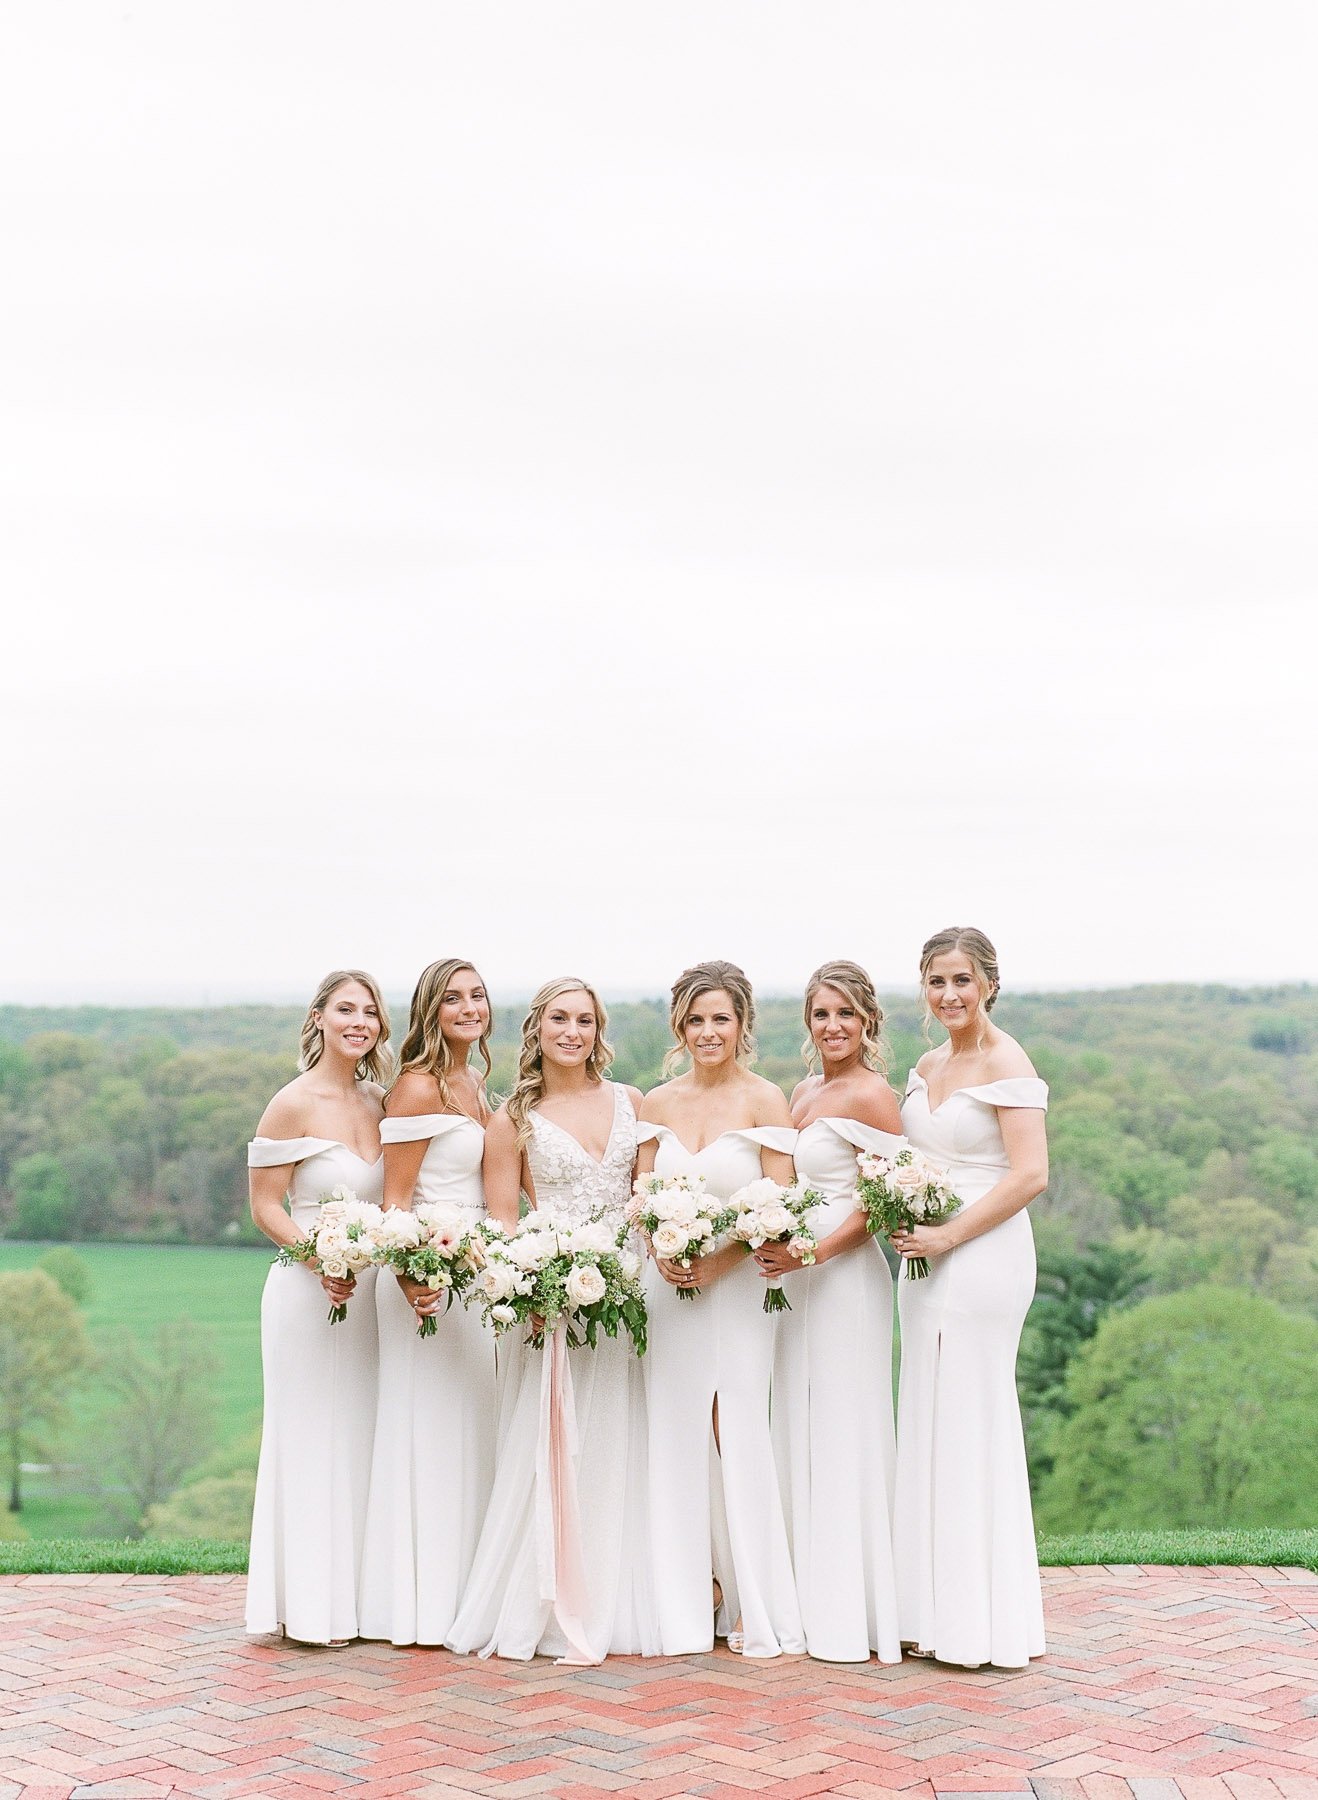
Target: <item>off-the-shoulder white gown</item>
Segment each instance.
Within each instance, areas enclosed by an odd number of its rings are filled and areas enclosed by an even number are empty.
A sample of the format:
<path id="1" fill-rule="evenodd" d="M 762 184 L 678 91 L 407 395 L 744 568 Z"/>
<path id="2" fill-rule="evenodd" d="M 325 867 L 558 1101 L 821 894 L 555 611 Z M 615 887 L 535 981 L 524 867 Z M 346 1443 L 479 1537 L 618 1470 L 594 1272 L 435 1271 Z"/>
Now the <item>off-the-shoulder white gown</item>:
<path id="1" fill-rule="evenodd" d="M 261 1310 L 264 1411 L 252 1530 L 246 1605 L 246 1629 L 254 1634 L 284 1630 L 299 1641 L 322 1643 L 358 1636 L 357 1597 L 375 1421 L 377 1342 L 373 1268 L 360 1273 L 343 1323 L 328 1322 L 329 1301 L 318 1277 L 307 1267 L 274 1264 L 266 1279 Z M 292 1221 L 305 1232 L 315 1224 L 320 1201 L 338 1186 L 348 1187 L 362 1200 L 378 1203 L 382 1196 L 383 1160 L 367 1163 L 341 1142 L 314 1138 L 278 1140 L 257 1137 L 248 1147 L 249 1167 L 295 1166 L 288 1188 Z"/>
<path id="2" fill-rule="evenodd" d="M 688 1301 L 647 1261 L 645 1279 L 649 1316 L 649 1347 L 643 1363 L 649 1416 L 650 1501 L 654 1549 L 654 1578 L 663 1654 L 676 1655 L 709 1651 L 714 1638 L 711 1568 L 722 1585 L 724 1601 L 716 1626 L 723 1636 L 741 1619 L 746 1656 L 765 1658 L 806 1649 L 771 1438 L 769 1408 L 777 1314 L 764 1313 L 765 1282 L 750 1256 Z M 643 1124 L 640 1136 L 657 1138 L 656 1173 L 702 1175 L 711 1194 L 724 1199 L 762 1174 L 761 1147 L 792 1153 L 796 1133 L 785 1126 L 729 1131 L 694 1153 L 667 1127 Z M 715 1443 L 711 1414 L 718 1398 L 719 1444 Z"/>
<path id="3" fill-rule="evenodd" d="M 418 1337 L 416 1315 L 392 1272 L 381 1271 L 375 1287 L 379 1334 L 379 1395 L 359 1600 L 359 1634 L 400 1643 L 443 1644 L 449 1633 L 476 1549 L 493 1475 L 496 1401 L 494 1338 L 477 1309 L 457 1301 L 438 1315 L 434 1335 Z M 412 1204 L 441 1202 L 456 1207 L 475 1224 L 485 1215 L 481 1166 L 485 1131 L 466 1115 L 432 1114 L 384 1118 L 380 1134 L 384 1144 L 428 1140 Z"/>
<path id="4" fill-rule="evenodd" d="M 793 1309 L 779 1315 L 773 1387 L 773 1428 L 807 1648 L 812 1656 L 831 1661 L 867 1661 L 872 1650 L 885 1662 L 901 1661 L 892 1548 L 892 1515 L 895 1451 L 892 1393 L 892 1278 L 880 1247 L 870 1239 L 819 1266 L 794 1272 L 783 1281 Z M 822 1117 L 798 1132 L 794 1155 L 798 1179 L 824 1196 L 809 1222 L 821 1241 L 854 1213 L 858 1149 L 898 1149 L 902 1140 L 849 1118 Z"/>
<path id="5" fill-rule="evenodd" d="M 499 1349 L 512 1351 L 503 1374 L 494 1483 L 476 1556 L 449 1639 L 450 1649 L 525 1660 L 542 1653 L 578 1663 L 599 1662 L 609 1653 L 651 1655 L 659 1650 L 650 1572 L 650 1534 L 647 1511 L 643 1383 L 629 1337 L 599 1337 L 597 1347 L 566 1348 L 561 1324 L 542 1350 L 521 1353 L 504 1338 Z M 569 1227 L 599 1215 L 620 1230 L 630 1192 L 637 1139 L 634 1109 L 625 1088 L 613 1086 L 614 1121 L 603 1160 L 596 1161 L 566 1130 L 533 1110 L 527 1151 L 537 1210 Z"/>
<path id="6" fill-rule="evenodd" d="M 1015 1369 L 1019 1337 L 1035 1289 L 1036 1263 L 1028 1209 L 931 1262 L 928 1278 L 912 1281 L 904 1268 L 898 1284 L 901 1342 L 898 1418 L 898 1467 L 894 1524 L 901 1639 L 951 1664 L 1020 1667 L 1045 1650 L 1042 1604 Z M 912 1143 L 945 1168 L 966 1209 L 983 1199 L 1010 1168 L 998 1120 L 998 1108 L 1047 1108 L 1047 1084 L 1036 1078 L 1011 1078 L 954 1091 L 932 1112 L 924 1079 L 913 1069 L 902 1109 L 903 1129 Z"/>

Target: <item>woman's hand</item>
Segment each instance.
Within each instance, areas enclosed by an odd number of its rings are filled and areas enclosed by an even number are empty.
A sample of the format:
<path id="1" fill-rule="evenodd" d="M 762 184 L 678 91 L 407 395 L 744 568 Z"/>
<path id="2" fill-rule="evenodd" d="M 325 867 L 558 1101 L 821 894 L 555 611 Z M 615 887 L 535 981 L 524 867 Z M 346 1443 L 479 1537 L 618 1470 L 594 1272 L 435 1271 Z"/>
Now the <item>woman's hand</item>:
<path id="1" fill-rule="evenodd" d="M 689 1289 L 701 1286 L 701 1266 L 705 1259 L 700 1256 L 693 1256 L 684 1260 L 655 1257 L 655 1265 L 666 1282 L 680 1289 Z"/>
<path id="2" fill-rule="evenodd" d="M 761 1274 L 767 1278 L 778 1277 L 798 1270 L 803 1266 L 801 1259 L 792 1252 L 785 1242 L 764 1243 L 753 1252 L 753 1258 Z"/>
<path id="3" fill-rule="evenodd" d="M 957 1240 L 948 1224 L 935 1226 L 917 1225 L 908 1230 L 899 1230 L 890 1234 L 890 1240 L 898 1254 L 905 1258 L 923 1257 L 930 1258 L 943 1255 L 956 1247 Z"/>
<path id="4" fill-rule="evenodd" d="M 419 1282 L 398 1272 L 394 1272 L 399 1285 L 418 1318 L 435 1317 L 444 1310 L 447 1296 L 445 1291 L 431 1289 L 424 1283 Z"/>
<path id="5" fill-rule="evenodd" d="M 317 1275 L 326 1294 L 334 1306 L 346 1305 L 355 1291 L 355 1276 L 349 1275 L 345 1278 L 332 1278 L 321 1273 L 318 1267 L 307 1265 Z"/>

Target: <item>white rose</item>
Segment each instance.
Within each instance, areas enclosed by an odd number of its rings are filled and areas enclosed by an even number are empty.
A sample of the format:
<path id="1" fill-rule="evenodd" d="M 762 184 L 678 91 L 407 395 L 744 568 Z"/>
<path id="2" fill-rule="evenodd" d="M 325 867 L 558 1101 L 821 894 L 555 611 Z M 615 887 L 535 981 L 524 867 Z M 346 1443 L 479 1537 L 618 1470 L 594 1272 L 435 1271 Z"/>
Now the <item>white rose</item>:
<path id="1" fill-rule="evenodd" d="M 517 1277 L 514 1269 L 500 1259 L 489 1261 L 479 1280 L 479 1287 L 486 1299 L 496 1302 L 504 1301 L 516 1291 Z"/>
<path id="2" fill-rule="evenodd" d="M 918 1191 L 926 1185 L 927 1177 L 925 1171 L 912 1164 L 906 1164 L 895 1167 L 889 1179 L 890 1186 L 900 1195 L 908 1196 Z"/>
<path id="3" fill-rule="evenodd" d="M 688 1232 L 670 1223 L 662 1223 L 656 1228 L 651 1240 L 655 1255 L 662 1258 L 671 1258 L 681 1255 L 685 1250 L 688 1240 Z"/>
<path id="4" fill-rule="evenodd" d="M 689 1232 L 690 1238 L 702 1241 L 707 1240 L 713 1236 L 713 1226 L 711 1220 L 707 1217 L 702 1215 L 693 1220 Z"/>
<path id="5" fill-rule="evenodd" d="M 793 1214 L 779 1202 L 774 1202 L 759 1208 L 759 1227 L 768 1237 L 778 1237 L 790 1232 L 794 1229 L 796 1222 Z"/>
<path id="6" fill-rule="evenodd" d="M 337 1256 L 327 1258 L 323 1256 L 320 1259 L 320 1272 L 329 1278 L 341 1280 L 346 1279 L 350 1272 L 346 1259 Z"/>
<path id="7" fill-rule="evenodd" d="M 640 1269 L 640 1259 L 632 1250 L 623 1249 L 618 1254 L 618 1261 L 624 1277 L 629 1280 L 635 1279 Z"/>
<path id="8" fill-rule="evenodd" d="M 421 1235 L 421 1224 L 411 1212 L 400 1208 L 392 1208 L 387 1211 L 378 1229 L 377 1240 L 381 1248 L 391 1250 L 415 1248 L 419 1243 Z"/>
<path id="9" fill-rule="evenodd" d="M 516 1310 L 511 1306 L 504 1304 L 498 1304 L 491 1307 L 490 1312 L 490 1319 L 502 1325 L 507 1325 L 515 1323 L 517 1318 Z"/>
<path id="10" fill-rule="evenodd" d="M 603 1298 L 607 1287 L 604 1276 L 596 1266 L 587 1264 L 575 1266 L 569 1274 L 565 1285 L 567 1296 L 572 1305 L 578 1307 L 591 1304 Z"/>

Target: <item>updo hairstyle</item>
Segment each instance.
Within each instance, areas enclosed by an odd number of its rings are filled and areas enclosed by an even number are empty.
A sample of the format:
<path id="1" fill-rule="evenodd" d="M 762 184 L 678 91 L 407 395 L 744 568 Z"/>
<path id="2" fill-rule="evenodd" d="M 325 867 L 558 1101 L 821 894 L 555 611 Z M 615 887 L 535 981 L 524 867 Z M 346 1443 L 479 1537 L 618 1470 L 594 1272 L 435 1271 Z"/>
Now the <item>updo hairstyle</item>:
<path id="1" fill-rule="evenodd" d="M 871 979 L 861 966 L 851 960 L 837 959 L 822 964 L 808 979 L 804 996 L 803 1015 L 807 1033 L 801 1051 L 808 1066 L 814 1071 L 819 1059 L 810 1026 L 810 1015 L 815 995 L 821 987 L 827 986 L 840 992 L 862 1021 L 861 1054 L 863 1066 L 887 1076 L 882 1033 L 884 1015 Z"/>
<path id="2" fill-rule="evenodd" d="M 740 967 L 728 961 L 714 960 L 694 965 L 682 973 L 671 989 L 670 1028 L 676 1042 L 664 1058 L 663 1075 L 670 1076 L 686 1054 L 685 1029 L 698 998 L 715 991 L 726 992 L 732 1004 L 739 1028 L 735 1060 L 743 1067 L 753 1063 L 756 1048 L 753 1033 L 755 1010 L 752 988 L 749 979 Z"/>
<path id="3" fill-rule="evenodd" d="M 935 957 L 954 952 L 965 955 L 971 964 L 979 987 L 982 1008 L 985 1014 L 990 1013 L 1000 991 L 999 967 L 996 950 L 984 933 L 974 927 L 949 927 L 935 934 L 923 946 L 919 964 L 922 995 L 926 989 L 930 967 Z M 926 1037 L 933 1018 L 926 997 L 924 1015 Z"/>
<path id="4" fill-rule="evenodd" d="M 377 1010 L 380 1027 L 378 1039 L 369 1053 L 358 1061 L 355 1072 L 356 1080 L 387 1081 L 392 1067 L 392 1055 L 386 1048 L 390 1033 L 389 1014 L 377 982 L 371 975 L 360 969 L 333 970 L 323 978 L 311 1001 L 300 1032 L 299 1069 L 305 1072 L 315 1067 L 324 1054 L 324 1035 L 314 1016 L 317 1011 L 323 1011 L 338 988 L 350 982 L 359 983 L 368 990 Z"/>

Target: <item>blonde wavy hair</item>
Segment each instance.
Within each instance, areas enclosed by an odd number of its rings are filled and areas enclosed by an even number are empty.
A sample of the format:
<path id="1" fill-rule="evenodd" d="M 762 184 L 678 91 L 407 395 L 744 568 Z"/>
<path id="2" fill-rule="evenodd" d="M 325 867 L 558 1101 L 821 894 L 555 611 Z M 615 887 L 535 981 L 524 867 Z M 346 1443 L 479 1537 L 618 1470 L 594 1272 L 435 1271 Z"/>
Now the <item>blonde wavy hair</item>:
<path id="1" fill-rule="evenodd" d="M 440 1027 L 440 1007 L 444 996 L 456 975 L 465 970 L 482 980 L 470 959 L 449 958 L 433 962 L 420 975 L 412 996 L 407 1031 L 399 1049 L 394 1084 L 405 1072 L 418 1071 L 431 1075 L 437 1083 L 444 1110 L 454 1112 L 462 1110 L 453 1099 L 448 1080 L 450 1074 L 460 1065 Z M 479 1082 L 483 1102 L 485 1084 L 493 1068 L 489 1045 L 492 1032 L 492 1015 L 475 1046 L 485 1068 Z"/>
<path id="2" fill-rule="evenodd" d="M 684 971 L 672 986 L 669 1019 L 675 1045 L 665 1055 L 662 1072 L 668 1078 L 687 1055 L 685 1029 L 696 1002 L 704 994 L 716 991 L 727 992 L 740 1028 L 735 1058 L 740 1066 L 750 1066 L 757 1051 L 754 1037 L 755 1009 L 751 982 L 740 967 L 728 961 L 714 960 L 695 965 Z"/>
<path id="3" fill-rule="evenodd" d="M 544 1014 L 556 999 L 567 993 L 581 991 L 589 996 L 595 1013 L 596 1038 L 586 1065 L 592 1080 L 602 1081 L 614 1058 L 614 1049 L 605 1036 L 609 1017 L 602 1001 L 590 983 L 575 977 L 564 977 L 547 982 L 534 996 L 521 1027 L 522 1035 L 515 1083 L 506 1103 L 507 1115 L 516 1128 L 516 1141 L 520 1147 L 529 1140 L 532 1130 L 529 1115 L 545 1091 L 540 1033 Z"/>
<path id="4" fill-rule="evenodd" d="M 825 963 L 813 972 L 806 985 L 803 1008 L 806 1036 L 802 1046 L 802 1054 L 807 1065 L 813 1072 L 820 1058 L 810 1029 L 810 1014 L 815 996 L 821 987 L 827 986 L 842 994 L 861 1019 L 861 1058 L 865 1067 L 886 1076 L 885 1045 L 882 1034 L 884 1015 L 871 979 L 859 964 L 845 959 L 837 959 Z"/>
<path id="5" fill-rule="evenodd" d="M 390 1034 L 389 1013 L 378 984 L 370 974 L 360 969 L 333 970 L 323 978 L 311 1000 L 300 1034 L 298 1067 L 305 1072 L 318 1064 L 324 1054 L 324 1034 L 314 1015 L 323 1011 L 338 988 L 350 982 L 357 982 L 368 990 L 376 1007 L 380 1025 L 380 1034 L 372 1050 L 357 1062 L 355 1074 L 357 1080 L 387 1081 L 392 1067 L 392 1055 L 386 1047 Z"/>
<path id="6" fill-rule="evenodd" d="M 924 1006 L 923 1024 L 926 1041 L 931 1042 L 930 1027 L 936 1022 L 927 1002 L 927 982 L 932 961 L 938 956 L 955 952 L 965 955 L 970 962 L 978 984 L 984 1016 L 991 1011 L 1000 991 L 999 965 L 995 948 L 983 932 L 973 927 L 949 927 L 939 932 L 926 941 L 921 952 L 919 970 Z"/>

